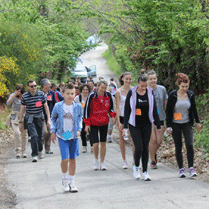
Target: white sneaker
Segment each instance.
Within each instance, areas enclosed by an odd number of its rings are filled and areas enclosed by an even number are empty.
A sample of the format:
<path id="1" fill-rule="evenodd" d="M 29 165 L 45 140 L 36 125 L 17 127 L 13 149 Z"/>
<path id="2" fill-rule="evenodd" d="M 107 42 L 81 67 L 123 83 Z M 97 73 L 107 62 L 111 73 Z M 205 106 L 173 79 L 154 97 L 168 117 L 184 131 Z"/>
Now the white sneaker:
<path id="1" fill-rule="evenodd" d="M 190 167 L 188 171 L 189 175 L 192 177 L 196 177 L 197 175 L 197 174 L 194 168 L 192 167 Z"/>
<path id="2" fill-rule="evenodd" d="M 69 183 L 69 179 L 67 178 L 62 178 L 62 187 L 64 192 L 69 192 L 70 190 Z"/>
<path id="3" fill-rule="evenodd" d="M 99 161 L 95 159 L 94 162 L 93 166 L 93 170 L 99 170 Z"/>
<path id="4" fill-rule="evenodd" d="M 112 138 L 110 137 L 112 136 L 108 137 L 107 138 L 108 143 L 112 143 Z"/>
<path id="5" fill-rule="evenodd" d="M 136 167 L 134 164 L 133 169 L 133 174 L 134 178 L 139 179 L 141 178 L 140 171 L 140 167 Z"/>
<path id="6" fill-rule="evenodd" d="M 70 192 L 78 192 L 78 190 L 74 183 L 75 182 L 69 184 Z"/>
<path id="7" fill-rule="evenodd" d="M 32 162 L 37 162 L 38 160 L 38 156 L 32 156 Z"/>
<path id="8" fill-rule="evenodd" d="M 107 170 L 106 166 L 105 166 L 104 162 L 101 162 L 100 167 L 101 170 Z"/>
<path id="9" fill-rule="evenodd" d="M 20 152 L 18 151 L 16 154 L 16 158 L 20 158 L 21 156 Z"/>
<path id="10" fill-rule="evenodd" d="M 85 146 L 83 146 L 82 153 L 86 153 L 87 151 L 87 147 Z"/>
<path id="11" fill-rule="evenodd" d="M 127 161 L 124 161 L 123 164 L 122 168 L 125 169 L 127 169 L 128 168 L 127 163 Z"/>
<path id="12" fill-rule="evenodd" d="M 93 153 L 93 147 L 90 148 L 91 153 Z"/>
<path id="13" fill-rule="evenodd" d="M 39 153 L 38 151 L 39 159 L 43 159 L 44 157 L 44 155 L 42 151 L 40 151 Z"/>
<path id="14" fill-rule="evenodd" d="M 25 151 L 23 153 L 22 151 L 22 156 L 23 158 L 27 158 L 27 155 Z"/>
<path id="15" fill-rule="evenodd" d="M 144 181 L 151 181 L 151 179 L 147 171 L 146 171 L 143 173 Z"/>

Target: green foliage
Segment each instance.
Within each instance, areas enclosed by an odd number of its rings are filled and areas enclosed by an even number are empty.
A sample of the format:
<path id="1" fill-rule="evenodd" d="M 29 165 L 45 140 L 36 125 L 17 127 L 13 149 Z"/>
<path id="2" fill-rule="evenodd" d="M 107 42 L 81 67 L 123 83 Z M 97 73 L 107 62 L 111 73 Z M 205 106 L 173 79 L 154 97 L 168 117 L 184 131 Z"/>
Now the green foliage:
<path id="1" fill-rule="evenodd" d="M 205 119 L 201 121 L 202 129 L 199 133 L 197 132 L 196 131 L 194 137 L 195 139 L 194 146 L 197 147 L 203 148 L 208 154 L 209 150 L 209 128 L 208 130 L 209 124 L 209 115 L 208 115 L 204 118 Z"/>
<path id="2" fill-rule="evenodd" d="M 114 45 L 116 58 L 123 69 L 139 73 L 140 68 L 155 69 L 158 74 L 158 80 L 167 87 L 169 91 L 175 87 L 175 73 L 180 72 L 187 73 L 192 81 L 191 85 L 191 89 L 197 92 L 201 92 L 205 90 L 209 83 L 208 76 L 209 78 L 208 48 L 209 41 L 208 26 L 209 20 L 201 5 L 200 1 L 194 0 L 157 0 L 128 0 L 108 1 L 96 0 L 90 2 L 89 9 L 100 17 L 101 27 L 101 33 L 107 33 L 111 34 L 107 40 L 109 44 Z"/>

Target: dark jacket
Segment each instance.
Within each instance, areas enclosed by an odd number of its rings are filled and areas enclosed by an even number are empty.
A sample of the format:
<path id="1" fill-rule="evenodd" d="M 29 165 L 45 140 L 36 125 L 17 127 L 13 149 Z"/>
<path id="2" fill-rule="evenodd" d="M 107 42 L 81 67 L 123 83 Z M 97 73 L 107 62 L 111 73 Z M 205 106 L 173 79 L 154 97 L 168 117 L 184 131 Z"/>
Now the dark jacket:
<path id="1" fill-rule="evenodd" d="M 169 94 L 167 105 L 166 112 L 166 126 L 168 127 L 172 127 L 174 114 L 175 105 L 177 101 L 177 93 L 178 89 L 174 90 Z M 195 98 L 194 92 L 193 92 L 189 90 L 188 89 L 187 93 L 191 103 L 191 107 L 189 109 L 189 117 L 190 121 L 189 122 L 191 125 L 192 127 L 194 124 L 194 118 L 196 122 L 196 123 L 200 123 L 199 117 L 198 116 L 196 107 Z"/>
<path id="2" fill-rule="evenodd" d="M 109 123 L 109 119 L 108 112 L 110 116 L 112 118 L 114 118 L 116 114 L 113 109 L 113 101 L 112 96 L 109 91 L 104 94 L 104 101 L 101 103 L 98 98 L 96 92 L 93 92 L 88 96 L 84 110 L 84 116 L 83 120 L 87 127 L 92 125 L 95 126 L 103 126 L 108 124 Z"/>

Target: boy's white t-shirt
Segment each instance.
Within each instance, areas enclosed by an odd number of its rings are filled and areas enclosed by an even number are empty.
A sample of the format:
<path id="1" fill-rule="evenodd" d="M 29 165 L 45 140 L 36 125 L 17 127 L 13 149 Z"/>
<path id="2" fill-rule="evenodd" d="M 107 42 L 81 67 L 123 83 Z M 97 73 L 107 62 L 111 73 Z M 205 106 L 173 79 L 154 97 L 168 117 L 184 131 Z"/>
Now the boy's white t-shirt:
<path id="1" fill-rule="evenodd" d="M 63 107 L 63 111 L 64 109 L 63 116 L 64 116 L 63 123 L 63 128 L 64 132 L 68 131 L 69 130 L 71 132 L 72 136 L 70 139 L 73 139 L 74 137 L 74 124 L 73 126 L 74 117 L 73 104 L 71 105 L 66 105 L 64 102 Z"/>

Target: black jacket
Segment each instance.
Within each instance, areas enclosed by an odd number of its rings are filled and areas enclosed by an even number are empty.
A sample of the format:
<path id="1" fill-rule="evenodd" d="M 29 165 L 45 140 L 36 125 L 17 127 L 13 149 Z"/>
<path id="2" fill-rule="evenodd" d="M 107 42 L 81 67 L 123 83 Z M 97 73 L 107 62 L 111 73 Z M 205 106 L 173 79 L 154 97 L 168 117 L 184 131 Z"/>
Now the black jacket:
<path id="1" fill-rule="evenodd" d="M 176 101 L 177 103 L 177 93 L 178 89 L 174 90 L 169 94 L 167 105 L 166 112 L 166 126 L 168 127 L 172 127 L 173 121 L 174 112 Z M 189 117 L 190 121 L 189 122 L 191 125 L 192 127 L 194 124 L 194 118 L 196 122 L 196 123 L 200 123 L 200 121 L 197 112 L 195 100 L 194 92 L 193 92 L 189 90 L 188 89 L 187 93 L 191 103 L 191 106 L 189 110 Z"/>

